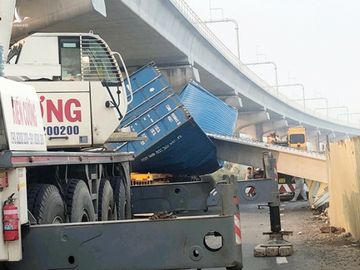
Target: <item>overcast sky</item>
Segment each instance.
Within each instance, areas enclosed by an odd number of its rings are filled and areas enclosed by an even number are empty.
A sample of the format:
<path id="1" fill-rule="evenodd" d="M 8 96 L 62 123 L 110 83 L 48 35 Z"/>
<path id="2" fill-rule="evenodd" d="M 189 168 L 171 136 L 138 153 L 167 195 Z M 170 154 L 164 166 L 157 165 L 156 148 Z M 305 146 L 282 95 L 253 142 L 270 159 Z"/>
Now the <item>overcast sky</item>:
<path id="1" fill-rule="evenodd" d="M 329 106 L 348 106 L 351 113 L 360 113 L 360 77 L 359 73 L 360 53 L 360 1 L 354 0 L 211 0 L 212 11 L 211 15 L 212 19 L 231 18 L 236 19 L 239 24 L 241 60 L 245 63 L 264 61 L 275 61 L 278 67 L 279 84 L 294 83 L 301 83 L 305 84 L 306 98 L 325 97 L 329 99 Z M 228 23 L 208 24 L 212 31 L 236 54 L 236 38 L 233 24 Z M 185 0 L 204 21 L 210 19 L 209 0 Z M 274 85 L 274 70 L 272 66 L 261 65 L 251 68 L 270 83 Z M 301 98 L 301 91 L 296 88 L 283 88 L 282 91 L 295 99 Z M 331 110 L 332 116 L 341 118 L 345 120 L 345 116 L 340 114 L 345 113 L 345 109 Z M 313 107 L 325 107 L 325 101 L 308 101 L 307 105 Z M 360 115 L 352 115 L 353 121 L 359 123 Z"/>

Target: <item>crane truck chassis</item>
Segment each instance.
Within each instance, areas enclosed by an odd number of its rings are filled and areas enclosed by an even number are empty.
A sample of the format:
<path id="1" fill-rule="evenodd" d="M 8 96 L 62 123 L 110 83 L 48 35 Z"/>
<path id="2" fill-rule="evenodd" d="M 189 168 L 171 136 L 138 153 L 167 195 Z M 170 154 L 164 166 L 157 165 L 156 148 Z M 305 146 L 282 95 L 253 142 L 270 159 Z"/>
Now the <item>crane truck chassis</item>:
<path id="1" fill-rule="evenodd" d="M 198 268 L 224 266 L 234 269 L 242 269 L 240 227 L 238 197 L 234 183 L 223 183 L 217 187 L 222 202 L 220 215 L 205 215 L 153 220 L 146 219 L 132 220 L 40 225 L 34 225 L 29 222 L 22 224 L 20 237 L 17 241 L 3 242 L 8 249 L 9 260 L 19 260 L 19 262 L 3 263 L 4 269 L 155 269 L 161 269 Z M 82 153 L 48 153 L 4 151 L 0 160 L 0 167 L 8 169 L 9 181 L 9 188 L 16 186 L 21 186 L 20 191 L 27 188 L 25 182 L 20 185 L 17 181 L 26 168 L 34 167 L 63 166 L 66 162 L 74 166 L 90 166 L 101 163 L 103 165 L 120 164 L 126 169 L 131 159 L 131 155 L 126 154 Z M 17 201 L 22 204 L 21 196 L 17 196 Z M 5 188 L 1 194 L 7 196 Z"/>
<path id="2" fill-rule="evenodd" d="M 27 270 L 34 269 L 167 269 L 177 269 L 219 267 L 227 267 L 227 269 L 242 269 L 242 257 L 239 203 L 252 203 L 267 202 L 270 208 L 270 218 L 275 219 L 271 209 L 278 209 L 279 199 L 276 180 L 268 179 L 245 181 L 230 180 L 219 182 L 210 193 L 210 198 L 207 192 L 211 186 L 210 182 L 188 183 L 173 183 L 154 186 L 138 186 L 132 187 L 138 201 L 137 213 L 144 213 L 149 210 L 148 205 L 153 205 L 154 212 L 159 206 L 153 202 L 162 198 L 157 196 L 152 196 L 147 189 L 172 191 L 173 197 L 167 196 L 169 203 L 167 207 L 160 207 L 160 211 L 180 211 L 189 208 L 184 206 L 184 200 L 179 198 L 179 194 L 184 193 L 195 185 L 199 185 L 191 195 L 200 195 L 201 200 L 208 200 L 205 205 L 216 208 L 214 214 L 177 217 L 172 216 L 156 219 L 133 219 L 118 221 L 102 221 L 94 222 L 36 225 L 32 219 L 21 226 L 21 241 L 22 258 L 18 257 L 18 262 L 2 263 L 3 269 Z M 132 157 L 128 154 L 80 153 L 44 153 L 4 151 L 0 160 L 0 167 L 9 169 L 9 181 L 17 182 L 15 178 L 26 168 L 49 166 L 63 166 L 65 160 L 73 166 L 92 165 L 100 163 L 104 165 L 120 164 L 127 169 Z M 203 210 L 204 204 L 199 202 L 199 198 L 183 196 L 187 205 L 193 205 L 192 210 Z M 272 232 L 280 232 L 280 219 L 277 226 L 271 219 Z M 255 188 L 256 192 L 255 196 L 248 196 L 245 190 L 249 187 Z M 180 208 L 177 201 L 183 202 Z M 11 245 L 13 241 L 5 243 Z M 12 174 L 16 174 L 14 179 Z"/>
<path id="3" fill-rule="evenodd" d="M 150 210 L 148 205 L 153 205 L 153 211 L 159 210 L 164 211 L 179 211 L 188 209 L 188 205 L 193 205 L 190 210 L 203 210 L 204 205 L 217 208 L 217 214 L 208 215 L 204 213 L 200 215 L 179 217 L 167 217 L 156 219 L 134 219 L 130 220 L 36 225 L 34 220 L 30 217 L 28 222 L 21 226 L 21 240 L 16 241 L 22 253 L 22 258 L 18 257 L 19 262 L 2 263 L 3 269 L 138 269 L 177 269 L 217 267 L 226 267 L 230 269 L 242 269 L 242 259 L 239 203 L 249 203 L 268 202 L 270 209 L 278 209 L 278 194 L 276 181 L 269 179 L 246 181 L 236 181 L 232 179 L 217 184 L 215 189 L 208 193 L 211 183 L 205 181 L 196 183 L 173 183 L 154 186 L 136 186 L 132 187 L 137 203 L 136 213 L 144 213 Z M 9 183 L 16 184 L 16 179 L 26 168 L 50 166 L 64 166 L 64 160 L 71 166 L 90 166 L 101 163 L 105 166 L 115 164 L 127 169 L 132 157 L 128 154 L 84 153 L 49 153 L 4 151 L 0 159 L 0 166 L 7 169 L 9 173 Z M 168 201 L 167 208 L 161 207 L 155 203 L 162 197 L 150 195 L 149 188 L 158 193 L 165 190 L 172 194 L 163 199 Z M 254 196 L 247 196 L 246 190 L 249 186 L 257 190 Z M 272 231 L 280 231 L 281 227 L 272 221 Z M 190 190 L 198 190 L 189 196 L 178 195 Z M 205 204 L 200 202 L 196 195 L 200 195 L 200 200 L 208 200 Z M 127 184 L 131 180 L 127 176 Z M 8 246 L 14 242 L 6 242 Z M 22 189 L 27 187 L 23 184 Z"/>

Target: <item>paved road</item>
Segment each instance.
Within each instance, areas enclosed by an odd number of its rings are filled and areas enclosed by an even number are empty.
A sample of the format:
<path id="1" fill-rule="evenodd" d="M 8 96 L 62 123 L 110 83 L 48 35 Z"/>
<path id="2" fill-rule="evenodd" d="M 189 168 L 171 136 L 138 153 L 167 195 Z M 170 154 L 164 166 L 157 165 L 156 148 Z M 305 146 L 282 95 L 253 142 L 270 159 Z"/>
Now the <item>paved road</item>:
<path id="1" fill-rule="evenodd" d="M 296 252 L 293 256 L 285 258 L 268 257 L 262 258 L 253 256 L 253 250 L 255 246 L 266 241 L 267 237 L 262 235 L 263 232 L 270 230 L 270 225 L 268 208 L 261 209 L 259 210 L 256 205 L 241 206 L 241 222 L 243 241 L 242 249 L 243 249 L 244 270 L 255 270 L 286 269 L 302 269 L 301 264 L 301 258 L 297 258 Z M 285 202 L 281 204 L 281 212 L 282 224 L 286 224 L 290 222 L 296 222 L 292 216 L 291 220 L 287 220 L 287 213 L 295 211 L 299 212 L 299 219 L 301 222 L 301 216 L 307 206 L 306 202 L 299 201 L 294 203 L 290 202 Z M 222 270 L 226 268 L 214 268 L 210 270 Z M 282 228 L 287 231 L 286 225 Z M 316 270 L 321 268 L 312 268 Z"/>
<path id="2" fill-rule="evenodd" d="M 297 255 L 296 252 L 293 256 L 285 258 L 269 257 L 261 258 L 253 256 L 253 249 L 258 244 L 266 241 L 267 237 L 262 235 L 262 232 L 269 231 L 270 227 L 268 209 L 263 209 L 259 210 L 253 206 L 248 206 L 246 207 L 242 207 L 242 229 L 244 234 L 243 239 L 244 269 L 249 270 L 256 270 L 263 269 L 261 270 L 274 269 L 300 269 L 299 261 L 295 259 Z M 290 229 L 285 225 L 289 222 L 296 222 L 296 220 L 289 220 L 287 213 L 300 210 L 305 210 L 308 204 L 300 201 L 295 203 L 289 202 L 282 203 L 280 208 L 281 210 L 282 229 L 286 230 Z M 301 211 L 300 211 L 298 220 L 301 222 Z M 291 241 L 291 236 L 289 240 Z"/>
<path id="3" fill-rule="evenodd" d="M 241 221 L 243 241 L 242 247 L 243 251 L 244 270 L 268 270 L 272 269 L 279 270 L 291 269 L 302 270 L 337 270 L 341 269 L 356 270 L 360 270 L 360 243 L 356 244 L 351 239 L 342 237 L 341 235 L 321 234 L 320 229 L 322 226 L 326 226 L 325 222 L 317 219 L 309 209 L 307 202 L 300 201 L 298 202 L 283 202 L 281 206 L 282 229 L 293 231 L 294 235 L 288 239 L 293 243 L 295 252 L 292 256 L 284 258 L 278 257 L 259 257 L 255 258 L 253 255 L 253 248 L 260 243 L 263 243 L 268 239 L 261 233 L 270 229 L 268 209 L 257 209 L 257 206 L 241 206 Z M 216 268 L 216 270 L 223 270 L 226 268 Z"/>

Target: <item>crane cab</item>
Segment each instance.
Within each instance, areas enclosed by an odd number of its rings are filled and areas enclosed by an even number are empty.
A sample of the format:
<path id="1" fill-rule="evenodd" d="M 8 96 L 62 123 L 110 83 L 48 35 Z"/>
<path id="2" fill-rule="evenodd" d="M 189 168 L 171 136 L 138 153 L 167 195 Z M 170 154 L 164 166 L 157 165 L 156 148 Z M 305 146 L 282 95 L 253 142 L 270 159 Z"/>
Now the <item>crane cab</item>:
<path id="1" fill-rule="evenodd" d="M 5 75 L 11 79 L 25 82 L 35 87 L 40 100 L 41 110 L 45 128 L 48 148 L 77 148 L 102 145 L 111 135 L 119 125 L 121 119 L 126 113 L 128 104 L 126 91 L 121 87 L 122 77 L 119 66 L 112 52 L 106 42 L 97 35 L 90 33 L 36 33 L 18 42 L 11 47 L 8 56 L 7 64 L 5 68 Z"/>

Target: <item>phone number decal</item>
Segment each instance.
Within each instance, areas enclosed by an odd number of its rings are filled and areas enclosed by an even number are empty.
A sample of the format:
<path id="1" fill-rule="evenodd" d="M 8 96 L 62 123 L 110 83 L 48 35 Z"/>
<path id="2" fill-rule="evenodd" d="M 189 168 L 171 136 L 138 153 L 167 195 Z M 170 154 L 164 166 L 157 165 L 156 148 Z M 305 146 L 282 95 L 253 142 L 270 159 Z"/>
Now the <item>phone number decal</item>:
<path id="1" fill-rule="evenodd" d="M 75 125 L 76 126 L 49 126 L 44 128 L 45 130 L 46 135 L 50 136 L 57 135 L 78 135 L 79 133 L 79 126 Z"/>

